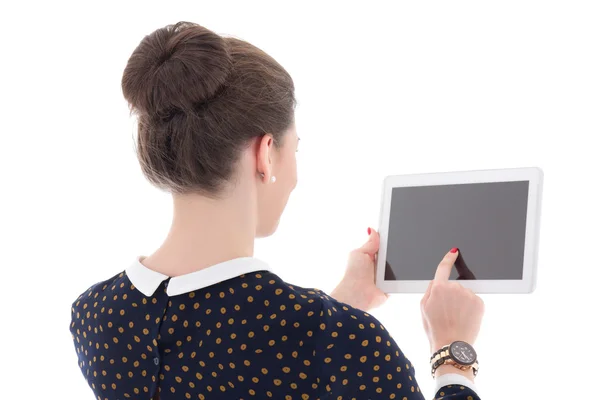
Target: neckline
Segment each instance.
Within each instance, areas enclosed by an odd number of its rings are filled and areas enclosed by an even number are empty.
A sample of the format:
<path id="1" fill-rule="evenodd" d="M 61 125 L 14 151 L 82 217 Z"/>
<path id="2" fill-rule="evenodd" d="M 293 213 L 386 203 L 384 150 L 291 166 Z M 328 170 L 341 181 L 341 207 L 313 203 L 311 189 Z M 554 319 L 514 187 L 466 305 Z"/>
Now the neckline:
<path id="1" fill-rule="evenodd" d="M 200 270 L 179 276 L 171 277 L 150 269 L 141 263 L 145 256 L 138 256 L 134 262 L 125 271 L 129 279 L 136 288 L 147 297 L 151 297 L 156 291 L 162 282 L 168 279 L 167 288 L 167 295 L 171 297 L 195 291 L 247 273 L 259 271 L 271 271 L 269 265 L 265 262 L 254 257 L 241 257 L 222 262 Z"/>

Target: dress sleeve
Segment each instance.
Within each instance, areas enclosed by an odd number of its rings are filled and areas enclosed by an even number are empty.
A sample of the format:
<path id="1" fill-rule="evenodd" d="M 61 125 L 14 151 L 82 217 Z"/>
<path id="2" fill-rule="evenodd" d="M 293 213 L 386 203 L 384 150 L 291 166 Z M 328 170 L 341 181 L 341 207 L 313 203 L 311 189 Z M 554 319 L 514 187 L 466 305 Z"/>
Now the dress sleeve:
<path id="1" fill-rule="evenodd" d="M 319 399 L 380 399 L 425 400 L 416 379 L 414 368 L 385 328 L 376 318 L 365 312 L 323 295 L 319 332 L 317 338 L 315 359 L 320 367 L 318 374 Z M 441 387 L 437 392 L 435 399 L 450 400 L 481 400 L 470 387 L 452 384 Z"/>
<path id="2" fill-rule="evenodd" d="M 452 384 L 441 387 L 436 393 L 435 400 L 481 400 L 475 391 L 469 387 L 463 385 L 457 384 Z"/>
<path id="3" fill-rule="evenodd" d="M 436 378 L 435 383 L 435 387 L 436 399 L 451 395 L 456 396 L 460 394 L 461 395 L 469 400 L 478 400 L 476 385 L 473 382 L 462 375 L 449 373 L 442 375 Z"/>

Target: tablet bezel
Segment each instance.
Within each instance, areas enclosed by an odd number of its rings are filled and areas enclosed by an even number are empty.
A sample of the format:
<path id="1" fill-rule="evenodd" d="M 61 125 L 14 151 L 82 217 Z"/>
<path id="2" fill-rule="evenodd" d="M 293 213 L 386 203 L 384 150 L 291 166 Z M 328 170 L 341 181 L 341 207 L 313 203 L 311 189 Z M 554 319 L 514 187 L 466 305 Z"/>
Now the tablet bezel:
<path id="1" fill-rule="evenodd" d="M 392 190 L 397 187 L 407 187 L 499 182 L 524 181 L 529 181 L 524 254 L 523 279 L 519 280 L 455 280 L 476 293 L 530 293 L 534 291 L 537 275 L 537 265 L 543 177 L 543 172 L 539 167 L 530 168 L 499 169 L 491 170 L 467 171 L 387 176 L 384 180 L 379 230 L 380 238 L 380 248 L 377 262 L 376 277 L 376 285 L 386 293 L 424 293 L 430 280 L 388 281 L 384 280 Z"/>

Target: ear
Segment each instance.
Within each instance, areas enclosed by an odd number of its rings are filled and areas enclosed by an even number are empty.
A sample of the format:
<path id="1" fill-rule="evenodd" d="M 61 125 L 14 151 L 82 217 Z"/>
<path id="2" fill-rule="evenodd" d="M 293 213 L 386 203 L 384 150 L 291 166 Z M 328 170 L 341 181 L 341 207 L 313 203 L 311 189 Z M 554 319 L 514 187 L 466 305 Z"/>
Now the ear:
<path id="1" fill-rule="evenodd" d="M 272 174 L 273 162 L 274 140 L 271 134 L 264 134 L 258 141 L 256 156 L 257 173 L 261 181 L 266 183 L 270 181 Z"/>

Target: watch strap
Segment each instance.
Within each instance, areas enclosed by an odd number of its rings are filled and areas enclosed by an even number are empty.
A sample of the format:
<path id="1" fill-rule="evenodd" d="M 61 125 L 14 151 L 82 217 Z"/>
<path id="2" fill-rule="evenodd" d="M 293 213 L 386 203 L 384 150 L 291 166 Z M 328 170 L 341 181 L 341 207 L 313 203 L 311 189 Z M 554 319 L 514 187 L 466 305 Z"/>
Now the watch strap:
<path id="1" fill-rule="evenodd" d="M 478 373 L 479 365 L 478 360 L 475 360 L 473 364 L 469 365 L 462 365 L 455 362 L 450 355 L 450 345 L 445 345 L 440 349 L 433 353 L 430 359 L 432 377 L 435 377 L 435 372 L 439 366 L 446 364 L 451 365 L 460 370 L 465 371 L 472 369 L 475 377 Z"/>

